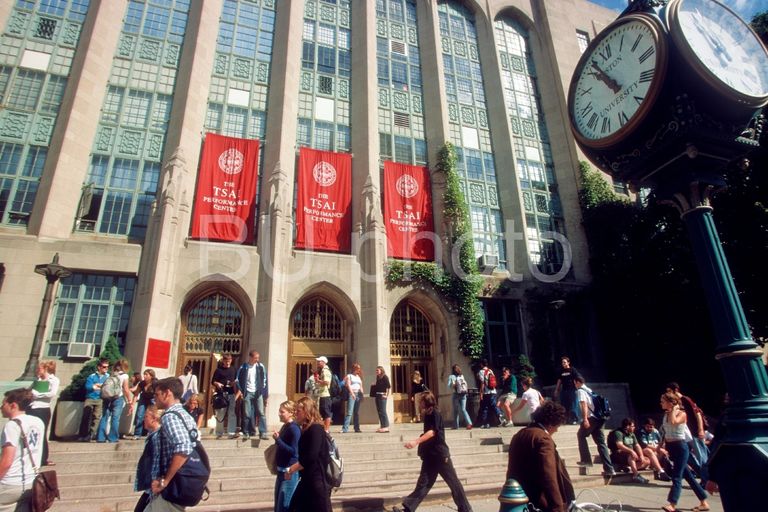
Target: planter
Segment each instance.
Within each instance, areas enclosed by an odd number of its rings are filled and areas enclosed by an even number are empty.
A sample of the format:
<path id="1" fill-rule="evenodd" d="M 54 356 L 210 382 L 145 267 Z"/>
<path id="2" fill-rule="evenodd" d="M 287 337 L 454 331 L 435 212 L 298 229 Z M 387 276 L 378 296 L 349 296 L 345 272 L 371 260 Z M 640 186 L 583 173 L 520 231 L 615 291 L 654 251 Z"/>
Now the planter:
<path id="1" fill-rule="evenodd" d="M 59 438 L 78 437 L 83 413 L 84 402 L 80 401 L 58 401 L 56 407 L 54 433 Z M 125 407 L 120 422 L 120 434 L 126 434 L 132 432 L 133 424 L 133 410 L 129 415 L 127 407 Z"/>

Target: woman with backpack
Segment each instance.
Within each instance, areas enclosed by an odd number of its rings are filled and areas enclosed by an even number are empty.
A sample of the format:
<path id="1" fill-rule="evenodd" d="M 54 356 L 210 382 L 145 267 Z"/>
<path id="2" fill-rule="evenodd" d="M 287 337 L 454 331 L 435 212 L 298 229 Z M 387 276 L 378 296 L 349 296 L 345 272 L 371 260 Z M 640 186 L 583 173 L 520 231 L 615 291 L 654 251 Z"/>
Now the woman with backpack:
<path id="1" fill-rule="evenodd" d="M 275 462 L 277 473 L 274 495 L 274 512 L 288 512 L 292 498 L 299 481 L 299 475 L 295 472 L 287 479 L 285 475 L 289 468 L 298 461 L 299 441 L 301 437 L 301 430 L 294 420 L 297 405 L 292 401 L 285 401 L 279 405 L 279 417 L 283 425 L 279 432 L 275 430 L 272 435 L 277 444 Z"/>
<path id="2" fill-rule="evenodd" d="M 112 373 L 101 386 L 101 396 L 103 404 L 103 412 L 97 432 L 97 442 L 102 443 L 106 442 L 115 443 L 119 441 L 119 425 L 123 410 L 127 403 L 129 415 L 132 411 L 132 394 L 129 388 L 129 375 L 125 372 L 130 368 L 127 360 L 121 359 L 114 364 Z M 106 432 L 109 424 L 109 433 Z"/>
<path id="3" fill-rule="evenodd" d="M 452 373 L 449 377 L 448 382 L 448 387 L 452 392 L 453 413 L 454 425 L 453 429 L 458 429 L 460 426 L 460 416 L 463 416 L 467 430 L 472 430 L 472 423 L 466 408 L 468 386 L 461 369 L 458 364 L 454 364 L 452 368 Z"/>
<path id="4" fill-rule="evenodd" d="M 289 480 L 299 471 L 300 479 L 290 503 L 290 512 L 328 512 L 332 511 L 330 495 L 332 489 L 326 478 L 326 467 L 329 457 L 329 444 L 322 417 L 319 412 L 317 404 L 310 397 L 303 397 L 296 403 L 296 422 L 301 429 L 301 435 L 298 445 L 298 461 L 290 465 L 284 473 L 284 479 Z"/>

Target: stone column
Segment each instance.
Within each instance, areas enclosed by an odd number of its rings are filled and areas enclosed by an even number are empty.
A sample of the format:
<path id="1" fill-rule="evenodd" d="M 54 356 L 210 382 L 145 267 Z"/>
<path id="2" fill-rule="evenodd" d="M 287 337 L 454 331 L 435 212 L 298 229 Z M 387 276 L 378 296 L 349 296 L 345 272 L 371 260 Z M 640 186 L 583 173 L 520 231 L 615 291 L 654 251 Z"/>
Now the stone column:
<path id="1" fill-rule="evenodd" d="M 177 77 L 177 84 L 166 141 L 163 160 L 164 164 L 159 184 L 156 205 L 148 229 L 140 266 L 139 279 L 125 353 L 134 363 L 144 361 L 147 337 L 173 341 L 178 330 L 177 319 L 181 298 L 175 289 L 177 267 L 189 228 L 191 207 L 198 164 L 211 75 L 215 56 L 216 42 L 219 26 L 209 20 L 218 20 L 224 0 L 211 0 L 204 2 L 192 2 Z M 169 375 L 175 371 L 172 358 Z M 171 352 L 176 355 L 178 346 Z"/>
<path id="2" fill-rule="evenodd" d="M 270 384 L 270 397 L 267 409 L 267 418 L 277 418 L 279 404 L 286 399 L 288 359 L 289 310 L 287 303 L 287 288 L 292 284 L 290 275 L 286 274 L 292 249 L 292 210 L 296 156 L 296 138 L 304 5 L 304 0 L 281 0 L 278 4 L 273 47 L 282 49 L 273 53 L 267 124 L 268 141 L 264 144 L 264 174 L 261 188 L 258 245 L 261 256 L 255 314 L 251 335 L 251 347 L 259 350 L 268 367 Z"/>

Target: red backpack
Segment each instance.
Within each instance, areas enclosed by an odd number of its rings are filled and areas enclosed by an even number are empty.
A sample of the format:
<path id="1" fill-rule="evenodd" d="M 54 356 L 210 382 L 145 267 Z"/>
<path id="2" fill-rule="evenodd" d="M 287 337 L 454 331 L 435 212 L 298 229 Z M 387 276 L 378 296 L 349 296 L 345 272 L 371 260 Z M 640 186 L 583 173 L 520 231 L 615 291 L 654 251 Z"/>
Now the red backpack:
<path id="1" fill-rule="evenodd" d="M 486 380 L 487 382 L 486 386 L 490 389 L 496 389 L 497 385 L 496 377 L 492 370 L 488 369 L 485 374 Z"/>

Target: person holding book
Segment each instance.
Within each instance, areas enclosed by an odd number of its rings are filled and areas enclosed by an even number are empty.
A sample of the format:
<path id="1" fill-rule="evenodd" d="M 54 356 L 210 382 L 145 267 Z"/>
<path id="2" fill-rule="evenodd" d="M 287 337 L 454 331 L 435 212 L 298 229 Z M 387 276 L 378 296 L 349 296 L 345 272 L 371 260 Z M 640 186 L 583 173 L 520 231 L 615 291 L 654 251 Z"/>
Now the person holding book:
<path id="1" fill-rule="evenodd" d="M 30 415 L 40 418 L 44 424 L 45 430 L 43 438 L 42 453 L 42 465 L 55 465 L 48 457 L 48 437 L 50 424 L 52 413 L 52 401 L 57 397 L 60 384 L 59 378 L 55 376 L 56 366 L 56 362 L 51 360 L 42 361 L 38 364 L 36 380 L 31 384 L 31 391 L 33 399 L 27 412 Z"/>

